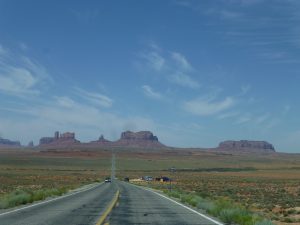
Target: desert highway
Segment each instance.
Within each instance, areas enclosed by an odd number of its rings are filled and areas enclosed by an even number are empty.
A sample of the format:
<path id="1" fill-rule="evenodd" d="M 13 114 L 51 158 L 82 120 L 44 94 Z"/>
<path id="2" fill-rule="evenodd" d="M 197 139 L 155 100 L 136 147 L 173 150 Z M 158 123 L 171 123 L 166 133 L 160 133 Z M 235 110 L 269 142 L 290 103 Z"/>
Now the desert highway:
<path id="1" fill-rule="evenodd" d="M 118 203 L 106 220 L 106 222 L 112 225 L 143 224 L 160 224 L 164 225 L 175 224 L 181 225 L 190 224 L 209 225 L 218 224 L 222 224 L 206 218 L 188 209 L 183 206 L 171 201 L 156 193 L 124 182 L 115 181 L 111 183 L 101 184 L 86 191 L 42 204 L 5 214 L 0 215 L 0 225 L 85 225 L 96 224 L 98 220 L 109 204 L 118 190 L 120 191 L 120 195 Z"/>
<path id="2" fill-rule="evenodd" d="M 85 225 L 96 224 L 97 221 L 110 202 L 117 190 L 117 186 L 114 184 L 107 184 L 103 183 L 88 190 L 55 200 L 23 209 L 4 214 L 0 214 L 0 225 Z"/>
<path id="3" fill-rule="evenodd" d="M 117 184 L 120 191 L 119 203 L 113 210 L 110 216 L 108 221 L 110 225 L 148 224 L 163 225 L 222 225 L 218 222 L 204 217 L 196 212 L 194 212 L 187 208 L 166 198 L 163 196 L 152 191 L 123 182 L 118 182 Z"/>

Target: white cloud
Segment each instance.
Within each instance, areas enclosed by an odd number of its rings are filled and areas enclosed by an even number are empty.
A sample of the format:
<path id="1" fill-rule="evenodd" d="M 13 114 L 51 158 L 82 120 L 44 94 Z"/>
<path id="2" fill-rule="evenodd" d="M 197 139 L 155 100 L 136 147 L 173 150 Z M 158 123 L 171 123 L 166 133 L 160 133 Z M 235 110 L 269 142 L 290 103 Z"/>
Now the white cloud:
<path id="1" fill-rule="evenodd" d="M 265 122 L 270 118 L 270 114 L 266 113 L 264 114 L 259 116 L 255 119 L 255 123 L 258 125 L 259 125 Z"/>
<path id="2" fill-rule="evenodd" d="M 152 51 L 150 52 L 149 52 L 141 54 L 141 57 L 145 59 L 148 66 L 156 71 L 160 71 L 164 68 L 165 64 L 165 60 L 158 52 Z"/>
<path id="3" fill-rule="evenodd" d="M 16 95 L 29 94 L 37 94 L 40 92 L 37 90 L 33 89 L 33 88 L 38 81 L 38 80 L 29 70 L 22 68 L 12 67 L 8 67 L 4 69 L 2 67 L 0 74 L 0 91 L 6 94 Z"/>
<path id="4" fill-rule="evenodd" d="M 164 51 L 154 43 L 151 43 L 149 47 L 152 49 L 146 53 L 142 53 L 138 55 L 144 60 L 143 65 L 138 67 L 143 68 L 147 67 L 150 68 L 158 73 L 166 75 L 163 78 L 167 79 L 170 82 L 174 84 L 189 88 L 197 88 L 201 85 L 194 79 L 192 77 L 191 73 L 195 72 L 195 70 L 192 66 L 188 61 L 185 56 L 178 52 L 170 52 L 170 54 L 164 54 L 163 55 Z"/>
<path id="5" fill-rule="evenodd" d="M 184 109 L 187 111 L 196 115 L 203 116 L 207 116 L 219 113 L 230 108 L 235 104 L 235 100 L 231 97 L 226 97 L 224 100 L 220 101 L 216 101 L 215 102 L 213 98 L 206 99 L 200 98 L 194 100 L 188 101 L 184 103 Z"/>
<path id="6" fill-rule="evenodd" d="M 161 94 L 153 90 L 150 86 L 146 85 L 143 85 L 142 88 L 144 94 L 148 97 L 155 99 L 161 99 L 164 97 Z"/>
<path id="7" fill-rule="evenodd" d="M 177 72 L 169 77 L 169 81 L 170 81 L 184 87 L 194 88 L 198 88 L 200 86 L 198 82 L 190 77 L 189 75 L 179 72 Z"/>
<path id="8" fill-rule="evenodd" d="M 113 100 L 107 96 L 106 96 L 102 94 L 91 92 L 89 92 L 79 88 L 74 88 L 77 95 L 91 103 L 95 105 L 101 106 L 107 108 L 111 107 L 113 103 Z"/>
<path id="9" fill-rule="evenodd" d="M 63 107 L 70 108 L 74 106 L 75 104 L 75 102 L 70 98 L 66 96 L 61 96 L 63 97 L 55 97 L 55 98 L 57 101 L 58 105 Z"/>
<path id="10" fill-rule="evenodd" d="M 180 68 L 181 69 L 185 71 L 190 71 L 194 69 L 192 67 L 185 57 L 181 54 L 177 52 L 172 52 L 171 55 L 172 58 Z"/>
<path id="11" fill-rule="evenodd" d="M 225 119 L 229 118 L 236 117 L 241 113 L 237 112 L 226 112 L 228 113 L 223 113 L 218 116 L 218 119 Z"/>
<path id="12" fill-rule="evenodd" d="M 45 68 L 39 64 L 24 56 L 15 54 L 4 48 L 0 46 L 0 92 L 10 95 L 20 96 L 24 97 L 24 95 L 32 94 L 36 95 L 40 93 L 40 87 L 45 81 L 52 82 L 51 78 L 48 74 Z"/>

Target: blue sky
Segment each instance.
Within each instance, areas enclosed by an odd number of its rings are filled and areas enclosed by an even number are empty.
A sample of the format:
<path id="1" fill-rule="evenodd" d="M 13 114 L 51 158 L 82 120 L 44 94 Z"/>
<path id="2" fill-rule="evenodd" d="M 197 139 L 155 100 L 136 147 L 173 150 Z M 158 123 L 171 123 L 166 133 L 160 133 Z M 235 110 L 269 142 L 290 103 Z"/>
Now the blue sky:
<path id="1" fill-rule="evenodd" d="M 274 144 L 277 149 L 286 152 L 300 152 L 299 88 L 300 80 L 300 2 L 295 0 L 275 1 L 259 0 L 242 0 L 190 1 L 186 0 L 142 1 L 32 1 L 0 0 L 0 133 L 2 137 L 21 141 L 25 145 L 32 139 L 36 144 L 40 137 L 52 135 L 55 130 L 66 131 L 75 131 L 78 139 L 82 141 L 95 140 L 102 134 L 109 139 L 116 140 L 123 130 L 151 130 L 166 145 L 185 147 L 214 147 L 221 141 L 229 139 L 238 140 L 242 139 L 265 140 Z"/>

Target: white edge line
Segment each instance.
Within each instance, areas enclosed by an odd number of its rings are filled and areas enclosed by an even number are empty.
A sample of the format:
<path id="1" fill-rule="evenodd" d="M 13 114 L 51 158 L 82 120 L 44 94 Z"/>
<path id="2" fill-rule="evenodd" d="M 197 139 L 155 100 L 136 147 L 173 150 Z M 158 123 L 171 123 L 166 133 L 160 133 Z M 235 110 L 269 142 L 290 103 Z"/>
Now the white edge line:
<path id="1" fill-rule="evenodd" d="M 159 193 L 156 192 L 149 188 L 141 187 L 142 186 L 133 185 L 135 186 L 148 191 L 158 195 L 161 197 L 162 197 L 170 201 L 187 209 L 199 215 L 212 222 L 213 222 L 218 225 L 224 225 L 224 224 L 217 221 L 197 211 L 191 208 L 176 201 Z"/>
<path id="2" fill-rule="evenodd" d="M 81 193 L 82 192 L 87 191 L 91 189 L 95 188 L 101 185 L 102 184 L 104 183 L 102 181 L 101 183 L 86 189 L 81 190 L 70 194 L 65 195 L 55 198 L 45 201 L 34 204 L 20 208 L 10 211 L 6 212 L 0 214 L 0 217 L 4 215 L 10 214 L 15 212 L 23 210 L 34 207 L 40 205 L 44 204 L 61 199 L 77 194 Z"/>

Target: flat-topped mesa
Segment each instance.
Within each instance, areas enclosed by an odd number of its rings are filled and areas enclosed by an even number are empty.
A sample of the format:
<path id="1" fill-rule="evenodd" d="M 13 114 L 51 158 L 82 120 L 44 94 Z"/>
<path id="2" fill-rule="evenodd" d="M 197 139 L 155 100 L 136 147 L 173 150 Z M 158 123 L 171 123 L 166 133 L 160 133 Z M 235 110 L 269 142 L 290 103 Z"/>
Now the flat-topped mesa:
<path id="1" fill-rule="evenodd" d="M 275 152 L 275 149 L 273 145 L 265 141 L 254 141 L 242 140 L 240 141 L 225 141 L 220 143 L 218 149 L 230 151 L 230 150 L 234 151 L 249 152 Z"/>
<path id="2" fill-rule="evenodd" d="M 65 133 L 60 134 L 59 140 L 60 139 L 66 139 L 64 140 L 71 139 L 75 139 L 75 133 L 67 132 Z"/>
<path id="3" fill-rule="evenodd" d="M 154 136 L 152 132 L 148 131 L 142 131 L 136 132 L 126 131 L 121 133 L 121 139 L 130 140 L 141 140 L 154 141 L 158 141 L 158 138 L 155 136 Z"/>
<path id="4" fill-rule="evenodd" d="M 12 141 L 8 139 L 4 139 L 0 137 L 0 146 L 7 147 L 21 147 L 21 143 L 18 141 Z"/>
<path id="5" fill-rule="evenodd" d="M 40 146 L 45 146 L 49 145 L 54 146 L 67 145 L 80 143 L 79 141 L 75 139 L 75 133 L 69 132 L 64 133 L 60 134 L 59 133 L 57 130 L 54 135 L 54 137 L 44 137 L 40 139 Z"/>
<path id="6" fill-rule="evenodd" d="M 137 132 L 125 131 L 126 132 L 122 132 L 121 137 L 119 140 L 114 143 L 115 144 L 121 146 L 127 146 L 140 147 L 153 148 L 157 148 L 166 147 L 161 143 L 159 142 L 157 137 L 153 135 L 153 133 L 149 131 L 141 131 Z"/>

